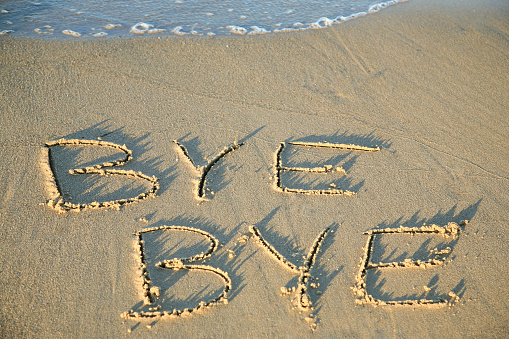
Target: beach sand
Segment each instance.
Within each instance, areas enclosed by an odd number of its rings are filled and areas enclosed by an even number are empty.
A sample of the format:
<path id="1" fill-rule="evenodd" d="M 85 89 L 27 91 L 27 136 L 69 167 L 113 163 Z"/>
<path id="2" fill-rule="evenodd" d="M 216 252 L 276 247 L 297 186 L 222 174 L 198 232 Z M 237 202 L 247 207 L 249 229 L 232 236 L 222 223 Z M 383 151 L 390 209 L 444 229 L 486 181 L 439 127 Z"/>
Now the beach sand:
<path id="1" fill-rule="evenodd" d="M 248 37 L 175 37 L 91 40 L 78 39 L 48 40 L 1 37 L 0 164 L 0 337 L 361 337 L 474 337 L 499 338 L 509 336 L 508 255 L 509 183 L 509 34 L 507 1 L 413 0 L 363 18 L 321 30 Z M 124 311 L 170 312 L 219 298 L 229 280 L 228 301 L 189 315 L 144 319 L 123 318 Z M 217 273 L 195 269 L 171 270 L 154 267 L 157 261 L 191 257 L 212 251 L 208 259 L 173 264 L 210 266 L 228 275 L 226 280 Z M 92 208 L 92 202 L 139 197 L 153 189 L 156 196 L 112 208 Z M 147 266 L 154 306 L 143 306 L 144 292 L 140 271 L 141 258 Z M 461 225 L 458 236 L 421 231 L 422 224 Z M 252 225 L 298 272 L 267 251 L 250 231 Z M 124 165 L 91 169 L 90 174 L 70 175 L 67 170 L 121 160 L 128 160 Z M 281 293 L 305 285 L 313 309 L 302 307 L 295 295 Z M 378 148 L 374 151 L 313 146 L 324 142 Z M 67 146 L 47 143 L 61 139 L 95 140 L 95 144 Z M 401 225 L 412 229 L 398 233 L 363 234 L 374 229 L 396 228 Z M 207 234 L 179 229 L 141 230 L 165 225 L 191 227 Z M 425 267 L 403 267 L 406 259 L 410 266 L 418 260 L 439 260 Z M 314 256 L 313 243 L 325 228 L 329 229 Z M 45 203 L 50 199 L 67 201 L 53 208 Z M 375 264 L 392 262 L 398 267 L 377 268 Z M 322 168 L 323 174 L 295 168 Z M 283 192 L 284 187 L 312 193 Z M 143 239 L 143 258 L 138 251 L 139 239 Z M 420 299 L 432 300 L 430 305 L 415 304 Z M 367 283 L 364 293 L 358 281 Z M 198 180 L 206 178 L 201 190 Z M 409 299 L 411 305 L 397 305 Z M 290 142 L 315 143 L 307 146 Z"/>

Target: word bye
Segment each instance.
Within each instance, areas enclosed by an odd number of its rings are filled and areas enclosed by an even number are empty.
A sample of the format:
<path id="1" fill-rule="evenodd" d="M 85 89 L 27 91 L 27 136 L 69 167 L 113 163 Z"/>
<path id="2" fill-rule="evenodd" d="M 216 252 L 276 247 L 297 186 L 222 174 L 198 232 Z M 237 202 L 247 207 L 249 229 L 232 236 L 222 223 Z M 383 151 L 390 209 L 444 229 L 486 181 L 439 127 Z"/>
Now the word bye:
<path id="1" fill-rule="evenodd" d="M 129 310 L 121 315 L 129 319 L 165 317 L 173 318 L 197 313 L 217 305 L 228 303 L 228 293 L 233 287 L 228 273 L 219 268 L 197 263 L 211 257 L 218 248 L 219 242 L 214 236 L 205 231 L 192 227 L 176 225 L 147 228 L 136 233 L 136 248 L 138 252 L 140 279 L 144 305 L 149 309 L 145 311 Z M 98 140 L 62 139 L 46 143 L 43 153 L 42 167 L 47 179 L 46 185 L 50 198 L 45 204 L 59 213 L 76 212 L 99 209 L 118 209 L 122 206 L 155 197 L 160 186 L 158 178 L 138 172 L 118 169 L 132 159 L 132 151 L 124 145 Z M 160 232 L 181 232 L 203 236 L 210 244 L 208 250 L 187 258 L 167 258 L 155 264 L 156 269 L 164 271 L 195 270 L 207 273 L 220 279 L 224 286 L 222 292 L 211 300 L 203 300 L 189 308 L 163 310 L 157 304 L 161 292 L 159 286 L 155 286 L 150 278 L 147 264 L 146 243 L 143 236 Z M 95 165 L 68 170 L 70 175 L 126 176 L 147 182 L 151 188 L 133 197 L 100 202 L 82 203 L 73 203 L 64 197 L 63 190 L 55 173 L 55 164 L 50 149 L 60 146 L 91 146 L 108 148 L 125 153 L 123 158 Z M 366 304 L 391 306 L 400 305 L 420 306 L 425 305 L 440 306 L 451 305 L 458 301 L 458 296 L 451 291 L 448 295 L 448 300 L 441 298 L 430 299 L 420 298 L 400 300 L 384 300 L 378 299 L 368 292 L 367 274 L 376 270 L 405 269 L 424 269 L 442 265 L 452 251 L 450 247 L 432 250 L 433 257 L 427 260 L 409 258 L 403 261 L 389 262 L 372 262 L 376 236 L 407 235 L 424 235 L 455 239 L 460 235 L 461 227 L 454 223 L 450 223 L 444 226 L 426 225 L 419 227 L 407 227 L 376 229 L 363 233 L 368 236 L 353 289 L 357 304 Z M 249 226 L 250 237 L 284 268 L 299 276 L 296 287 L 280 289 L 283 295 L 294 294 L 296 303 L 300 310 L 311 312 L 313 307 L 308 291 L 310 285 L 311 271 L 321 246 L 331 228 L 325 228 L 314 240 L 302 265 L 298 266 L 285 258 L 266 240 L 255 226 Z M 275 154 L 274 162 L 274 188 L 276 192 L 292 194 L 353 196 L 355 192 L 340 189 L 331 184 L 330 189 L 303 189 L 290 187 L 283 181 L 283 174 L 297 172 L 321 175 L 332 173 L 346 174 L 345 168 L 328 165 L 316 167 L 294 167 L 284 164 L 282 156 L 287 144 L 282 142 Z M 207 177 L 214 165 L 226 156 L 240 149 L 245 143 L 235 144 L 226 148 L 204 166 L 197 166 L 184 146 L 174 139 L 177 150 L 193 167 L 198 178 L 195 193 L 196 200 L 205 200 Z M 356 152 L 378 152 L 381 148 L 342 144 L 290 142 L 291 147 L 320 148 L 346 150 Z M 310 315 L 311 329 L 317 327 L 314 318 Z"/>

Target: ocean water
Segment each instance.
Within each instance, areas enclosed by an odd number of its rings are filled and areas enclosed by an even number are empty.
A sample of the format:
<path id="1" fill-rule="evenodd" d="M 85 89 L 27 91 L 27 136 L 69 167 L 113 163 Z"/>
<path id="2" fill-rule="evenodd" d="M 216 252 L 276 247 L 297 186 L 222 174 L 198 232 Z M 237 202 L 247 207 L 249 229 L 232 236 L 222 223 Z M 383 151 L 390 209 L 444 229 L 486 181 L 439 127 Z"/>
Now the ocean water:
<path id="1" fill-rule="evenodd" d="M 227 35 L 243 35 L 277 33 L 310 29 L 319 29 L 374 13 L 385 8 L 409 0 L 388 0 L 384 2 L 365 0 L 337 0 L 333 1 L 315 0 L 173 0 L 166 1 L 160 0 L 84 0 L 80 1 L 52 0 L 29 1 L 25 0 L 0 0 L 0 35 L 6 35 L 47 38 L 101 38 L 150 34 L 169 35 L 202 35 L 206 36 Z"/>

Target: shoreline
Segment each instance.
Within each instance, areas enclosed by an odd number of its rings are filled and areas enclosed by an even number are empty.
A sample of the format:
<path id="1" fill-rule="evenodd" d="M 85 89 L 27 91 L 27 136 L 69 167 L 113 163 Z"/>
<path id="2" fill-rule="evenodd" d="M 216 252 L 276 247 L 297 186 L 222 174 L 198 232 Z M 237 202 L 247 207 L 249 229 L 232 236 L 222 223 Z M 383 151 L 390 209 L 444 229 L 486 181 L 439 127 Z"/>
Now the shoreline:
<path id="1" fill-rule="evenodd" d="M 172 28 L 165 25 L 164 17 L 154 18 L 148 22 L 154 23 L 158 22 L 157 28 L 152 24 L 140 21 L 127 25 L 130 36 L 147 34 L 157 36 L 170 34 L 174 36 L 216 36 L 255 35 L 277 33 L 297 32 L 312 29 L 321 29 L 364 17 L 378 12 L 389 7 L 410 1 L 411 0 L 389 0 L 377 3 L 353 13 L 329 17 L 322 14 L 311 19 L 310 23 L 295 22 L 281 27 L 282 23 L 272 24 L 272 28 L 256 22 L 242 26 L 240 23 L 222 23 L 212 32 L 210 27 L 206 28 L 200 27 L 201 31 L 196 31 L 194 26 L 200 26 L 204 22 L 195 22 L 189 31 L 190 24 L 179 25 Z M 96 18 L 103 22 L 104 27 L 91 29 L 90 33 L 85 33 L 83 27 L 77 31 L 72 27 L 63 26 L 57 28 L 47 20 L 46 25 L 32 29 L 40 38 L 55 39 L 63 39 L 71 37 L 78 38 L 104 38 L 113 33 L 115 38 L 125 38 L 129 35 L 118 35 L 118 30 L 123 28 L 122 24 L 117 23 L 126 20 L 117 18 L 117 22 L 109 22 L 102 18 Z M 0 30 L 0 35 L 13 35 L 18 36 L 19 25 L 7 20 L 3 22 L 5 28 L 11 29 Z M 2 9 L 3 18 L 17 21 L 9 17 L 10 11 Z M 63 20 L 72 21 L 71 14 Z M 76 22 L 73 24 L 81 26 L 84 24 Z M 162 20 L 164 26 L 160 26 Z M 70 9 L 70 13 L 75 11 Z M 30 32 L 21 32 L 25 34 Z M 85 14 L 83 11 L 80 15 Z"/>

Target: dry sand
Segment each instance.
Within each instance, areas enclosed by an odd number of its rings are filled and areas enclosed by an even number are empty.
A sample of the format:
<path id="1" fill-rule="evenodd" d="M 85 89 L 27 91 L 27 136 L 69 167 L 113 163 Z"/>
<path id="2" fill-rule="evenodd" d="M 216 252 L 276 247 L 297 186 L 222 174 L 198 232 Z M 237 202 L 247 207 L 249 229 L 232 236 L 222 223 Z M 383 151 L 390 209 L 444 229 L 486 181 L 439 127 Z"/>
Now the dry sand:
<path id="1" fill-rule="evenodd" d="M 291 34 L 222 38 L 187 38 L 173 37 L 91 41 L 75 38 L 57 41 L 1 37 L 0 210 L 0 337 L 356 337 L 507 337 L 509 333 L 508 263 L 509 177 L 509 24 L 508 1 L 414 0 L 329 29 Z M 192 307 L 213 300 L 217 303 L 197 314 L 147 319 L 124 319 L 124 312 L 167 312 Z M 44 143 L 61 139 L 103 140 L 120 146 L 51 146 L 49 162 Z M 373 151 L 304 146 L 290 142 L 345 144 L 381 148 Z M 59 210 L 43 204 L 51 198 L 86 207 Z M 278 185 L 303 190 L 353 192 L 349 194 L 302 194 L 282 190 Z M 456 229 L 464 219 L 471 221 L 456 234 L 422 226 L 424 222 Z M 115 201 L 136 197 L 154 191 L 157 197 L 117 206 Z M 165 225 L 199 229 L 204 233 L 168 228 L 138 234 L 144 229 Z M 90 174 L 68 174 L 68 169 L 95 168 Z M 96 201 L 113 201 L 110 208 L 93 208 Z M 220 298 L 231 280 L 227 304 Z M 250 230 L 258 230 L 264 241 L 257 242 Z M 389 305 L 374 306 L 366 295 Z M 181 270 L 156 269 L 156 263 Z M 142 306 L 149 294 L 155 305 Z M 197 197 L 204 173 L 203 197 Z M 132 172 L 103 172 L 109 168 Z M 367 282 L 365 291 L 356 279 Z M 416 304 L 420 300 L 431 300 L 431 304 Z M 409 299 L 411 306 L 397 305 Z M 198 264 L 203 269 L 185 269 Z"/>

